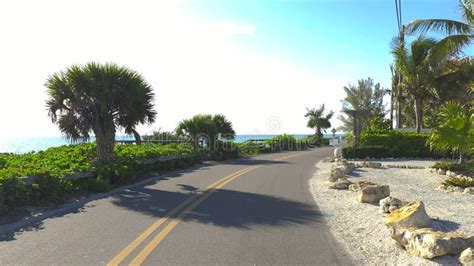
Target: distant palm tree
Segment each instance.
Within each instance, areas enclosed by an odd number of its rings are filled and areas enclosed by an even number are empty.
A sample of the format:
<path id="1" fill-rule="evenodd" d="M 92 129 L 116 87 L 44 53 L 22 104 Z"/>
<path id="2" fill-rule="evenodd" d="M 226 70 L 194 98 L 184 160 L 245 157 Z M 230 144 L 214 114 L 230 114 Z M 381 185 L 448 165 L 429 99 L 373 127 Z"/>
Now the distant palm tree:
<path id="1" fill-rule="evenodd" d="M 226 119 L 224 115 L 219 114 L 215 115 L 207 114 L 200 114 L 196 115 L 190 119 L 186 119 L 180 122 L 176 130 L 177 135 L 182 136 L 188 137 L 192 139 L 196 145 L 203 145 L 203 142 L 207 142 L 208 148 L 212 150 L 216 149 L 215 141 L 217 141 L 219 136 L 223 139 L 230 140 L 235 138 L 235 132 L 230 121 Z"/>
<path id="2" fill-rule="evenodd" d="M 399 45 L 393 48 L 392 52 L 395 58 L 395 66 L 399 73 L 403 76 L 402 87 L 405 92 L 412 97 L 414 104 L 416 133 L 420 133 L 422 128 L 422 101 L 429 92 L 431 83 L 435 76 L 433 72 L 434 70 L 430 60 L 430 51 L 437 43 L 434 39 L 428 38 L 419 38 L 411 42 L 410 49 L 406 49 L 404 45 Z"/>
<path id="3" fill-rule="evenodd" d="M 440 123 L 434 130 L 429 140 L 429 144 L 431 149 L 443 152 L 452 152 L 459 155 L 459 164 L 465 164 L 465 156 L 474 152 L 474 111 L 471 106 L 462 106 L 458 103 L 451 102 L 444 105 L 439 112 L 440 119 Z"/>
<path id="4" fill-rule="evenodd" d="M 361 117 L 359 117 L 360 121 L 358 131 L 361 132 L 369 117 L 374 116 L 384 116 L 386 113 L 386 107 L 382 100 L 387 93 L 387 90 L 380 85 L 380 83 L 375 83 L 372 78 L 358 80 L 356 85 L 350 84 L 343 88 L 346 94 L 345 98 L 342 101 L 343 105 L 342 109 L 342 113 L 352 110 L 359 111 L 365 110 L 368 114 Z M 342 121 L 343 125 L 341 126 L 341 130 L 349 132 L 354 129 L 354 120 L 352 116 L 341 114 L 338 118 Z"/>
<path id="5" fill-rule="evenodd" d="M 460 8 L 464 21 L 459 21 L 447 19 L 417 19 L 408 24 L 404 29 L 406 33 L 411 34 L 417 33 L 423 35 L 430 31 L 445 33 L 447 36 L 434 45 L 432 51 L 432 55 L 431 57 L 434 62 L 440 61 L 444 58 L 446 54 L 457 54 L 467 45 L 471 43 L 474 37 L 474 0 L 460 0 Z"/>
<path id="6" fill-rule="evenodd" d="M 97 156 L 100 163 L 106 164 L 113 162 L 116 129 L 122 127 L 128 132 L 136 133 L 135 126 L 142 123 L 152 123 L 155 119 L 156 114 L 153 103 L 154 94 L 151 87 L 140 74 L 125 67 L 114 64 L 105 64 L 89 63 L 85 65 L 75 65 L 70 67 L 64 72 L 57 72 L 50 76 L 46 83 L 49 98 L 46 103 L 51 118 L 59 127 L 62 133 L 75 142 L 80 139 L 89 140 L 91 132 L 95 135 L 97 144 Z"/>
<path id="7" fill-rule="evenodd" d="M 315 129 L 316 142 L 321 144 L 323 136 L 323 131 L 325 132 L 327 128 L 331 127 L 330 119 L 331 119 L 334 113 L 335 112 L 331 111 L 327 114 L 324 114 L 325 110 L 325 106 L 323 103 L 317 110 L 316 108 L 310 109 L 307 108 L 307 112 L 305 115 L 305 117 L 309 118 L 307 125 L 310 128 Z"/>

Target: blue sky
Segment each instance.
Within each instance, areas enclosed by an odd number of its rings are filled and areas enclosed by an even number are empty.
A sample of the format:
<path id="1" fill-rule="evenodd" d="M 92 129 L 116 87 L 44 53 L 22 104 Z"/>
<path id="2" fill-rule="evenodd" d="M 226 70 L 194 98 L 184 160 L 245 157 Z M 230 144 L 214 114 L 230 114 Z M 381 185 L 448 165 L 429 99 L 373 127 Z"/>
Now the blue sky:
<path id="1" fill-rule="evenodd" d="M 266 0 L 262 1 L 243 0 L 239 1 L 227 1 L 194 1 L 192 5 L 187 2 L 182 6 L 188 7 L 188 11 L 210 19 L 221 20 L 230 20 L 241 23 L 249 23 L 255 26 L 257 34 L 251 38 L 244 38 L 239 40 L 242 45 L 261 53 L 267 53 L 276 54 L 299 65 L 323 72 L 336 72 L 347 71 L 344 77 L 348 78 L 347 82 L 355 82 L 357 79 L 370 76 L 387 87 L 390 83 L 390 76 L 389 65 L 392 61 L 389 45 L 391 39 L 398 31 L 396 20 L 395 5 L 394 0 L 321 0 L 305 1 L 301 0 L 277 1 Z M 458 0 L 403 0 L 402 5 L 402 19 L 405 24 L 417 18 L 446 18 L 460 20 L 459 4 Z"/>
<path id="2" fill-rule="evenodd" d="M 274 1 L 226 0 L 212 1 L 100 0 L 67 1 L 59 0 L 0 1 L 0 25 L 9 25 L 2 28 L 0 47 L 0 93 L 0 120 L 9 126 L 9 130 L 0 132 L 0 139 L 20 137 L 57 136 L 60 132 L 47 115 L 45 104 L 47 97 L 44 85 L 48 76 L 73 64 L 83 64 L 89 62 L 112 62 L 126 66 L 141 73 L 154 89 L 156 95 L 155 104 L 158 114 L 156 123 L 139 127 L 139 132 L 144 134 L 157 129 L 174 130 L 179 121 L 199 113 L 223 114 L 231 120 L 238 134 L 250 134 L 313 133 L 306 126 L 305 110 L 324 104 L 336 113 L 332 126 L 337 127 L 341 124 L 336 118 L 344 95 L 343 86 L 369 76 L 388 88 L 390 84 L 389 65 L 392 61 L 389 45 L 392 38 L 397 32 L 394 0 L 354 0 Z M 403 18 L 404 24 L 416 18 L 434 17 L 460 19 L 457 0 L 403 0 Z M 27 108 L 18 108 L 19 99 Z"/>

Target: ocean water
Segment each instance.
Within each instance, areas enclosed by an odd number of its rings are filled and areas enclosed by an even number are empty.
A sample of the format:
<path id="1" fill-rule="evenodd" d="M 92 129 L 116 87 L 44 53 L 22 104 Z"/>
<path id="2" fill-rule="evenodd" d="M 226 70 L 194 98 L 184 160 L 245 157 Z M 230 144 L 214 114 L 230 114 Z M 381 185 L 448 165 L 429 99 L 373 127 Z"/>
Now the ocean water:
<path id="1" fill-rule="evenodd" d="M 47 149 L 52 147 L 71 144 L 66 138 L 62 137 L 37 137 L 35 138 L 20 138 L 12 139 L 0 140 L 0 153 L 25 153 L 34 151 L 38 151 Z M 260 135 L 236 135 L 234 140 L 240 143 L 248 140 L 263 139 L 271 139 L 277 135 Z M 126 135 L 116 136 L 116 140 L 134 140 L 133 136 Z M 300 139 L 309 136 L 306 134 L 294 134 L 295 138 Z M 325 134 L 324 137 L 332 137 L 332 134 Z M 340 134 L 336 134 L 336 138 L 342 135 Z M 94 141 L 94 138 L 91 138 L 91 141 Z"/>

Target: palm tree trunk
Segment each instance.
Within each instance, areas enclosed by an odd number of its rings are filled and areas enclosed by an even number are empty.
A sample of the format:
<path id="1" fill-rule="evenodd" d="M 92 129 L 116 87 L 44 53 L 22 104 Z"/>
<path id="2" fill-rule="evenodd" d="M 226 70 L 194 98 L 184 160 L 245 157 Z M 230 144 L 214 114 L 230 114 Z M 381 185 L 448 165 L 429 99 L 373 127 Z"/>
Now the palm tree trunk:
<path id="1" fill-rule="evenodd" d="M 465 157 L 463 153 L 460 153 L 458 164 L 459 163 L 460 165 L 464 165 L 465 163 Z"/>
<path id="2" fill-rule="evenodd" d="M 96 137 L 97 149 L 96 147 L 98 161 L 102 164 L 109 164 L 113 162 L 114 158 L 115 135 L 114 133 L 113 133 L 107 133 L 103 134 L 97 134 Z"/>
<path id="3" fill-rule="evenodd" d="M 417 98 L 419 97 L 414 97 L 414 101 L 415 117 L 416 129 L 416 133 L 421 133 L 422 125 L 422 104 L 421 99 Z"/>
<path id="4" fill-rule="evenodd" d="M 132 134 L 133 133 L 135 140 L 136 145 L 140 145 L 142 142 L 141 136 L 140 135 L 135 129 L 131 129 Z"/>
<path id="5" fill-rule="evenodd" d="M 390 126 L 392 130 L 395 127 L 393 126 L 394 120 L 394 98 L 393 91 L 391 92 L 390 107 Z"/>
<path id="6" fill-rule="evenodd" d="M 113 162 L 114 158 L 115 134 L 115 126 L 112 119 L 111 121 L 107 121 L 103 123 L 98 122 L 94 129 L 94 133 L 96 137 L 96 142 L 97 148 L 96 146 L 97 157 L 100 164 L 109 164 Z"/>
<path id="7" fill-rule="evenodd" d="M 396 112 L 396 128 L 402 128 L 402 122 L 401 124 L 402 118 L 402 104 L 400 99 L 399 98 L 396 102 L 397 109 Z"/>

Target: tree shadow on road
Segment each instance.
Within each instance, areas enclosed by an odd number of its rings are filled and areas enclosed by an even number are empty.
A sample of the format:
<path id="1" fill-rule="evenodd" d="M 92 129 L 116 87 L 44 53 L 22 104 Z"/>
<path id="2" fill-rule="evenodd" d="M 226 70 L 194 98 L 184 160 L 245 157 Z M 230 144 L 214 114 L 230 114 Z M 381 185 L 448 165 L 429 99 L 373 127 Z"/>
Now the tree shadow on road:
<path id="1" fill-rule="evenodd" d="M 161 217 L 174 208 L 187 198 L 198 192 L 198 188 L 187 185 L 179 185 L 184 192 L 169 192 L 151 189 L 147 189 L 146 186 L 153 184 L 162 180 L 167 180 L 179 177 L 193 172 L 197 170 L 205 170 L 214 165 L 220 164 L 229 165 L 244 165 L 283 164 L 287 162 L 250 158 L 235 159 L 217 162 L 208 162 L 197 164 L 192 167 L 162 172 L 158 180 L 146 180 L 153 175 L 148 175 L 143 178 L 144 183 L 134 188 L 119 192 L 115 192 L 111 195 L 107 193 L 102 196 L 94 197 L 72 207 L 68 207 L 54 215 L 47 215 L 39 220 L 33 221 L 33 216 L 28 213 L 22 215 L 16 220 L 10 224 L 4 224 L 0 225 L 0 242 L 16 240 L 16 235 L 31 231 L 36 231 L 44 229 L 43 220 L 49 218 L 57 218 L 69 214 L 82 212 L 86 209 L 85 205 L 91 200 L 97 200 L 109 197 L 113 197 L 116 205 L 152 216 Z M 187 216 L 187 220 L 202 214 L 196 213 Z M 215 221 L 219 224 L 232 226 L 230 222 L 225 222 Z M 214 222 L 210 219 L 207 221 L 202 219 L 195 219 L 204 222 Z M 219 190 L 213 197 L 223 193 Z M 15 225 L 17 223 L 24 224 L 19 226 Z M 57 206 L 53 208 L 61 208 L 61 206 Z M 11 227 L 14 229 L 7 229 Z"/>
<path id="2" fill-rule="evenodd" d="M 27 224 L 16 229 L 12 230 L 1 230 L 0 237 L 0 242 L 16 240 L 16 236 L 20 235 L 26 232 L 37 231 L 44 229 L 44 224 L 42 220 L 29 224 Z M 70 210 L 62 212 L 58 212 L 58 214 L 51 216 L 47 218 L 55 218 L 62 217 L 69 214 L 74 213 L 78 213 L 85 212 L 86 207 L 82 205 L 72 210 Z M 94 205 L 90 205 L 91 208 Z M 29 218 L 25 218 L 26 221 Z"/>
<path id="3" fill-rule="evenodd" d="M 204 201 L 196 208 L 189 212 L 183 219 L 185 222 L 195 222 L 215 225 L 221 227 L 231 227 L 245 229 L 252 229 L 253 226 L 289 226 L 299 224 L 306 224 L 314 222 L 320 222 L 322 218 L 320 213 L 313 205 L 281 198 L 266 195 L 222 189 L 218 189 L 213 192 L 211 196 Z M 114 196 L 113 203 L 122 208 L 159 218 L 167 216 L 170 211 L 190 197 L 195 196 L 197 192 L 197 188 L 187 185 L 183 187 L 184 192 L 175 192 L 159 190 L 144 187 L 134 190 L 129 190 Z"/>

